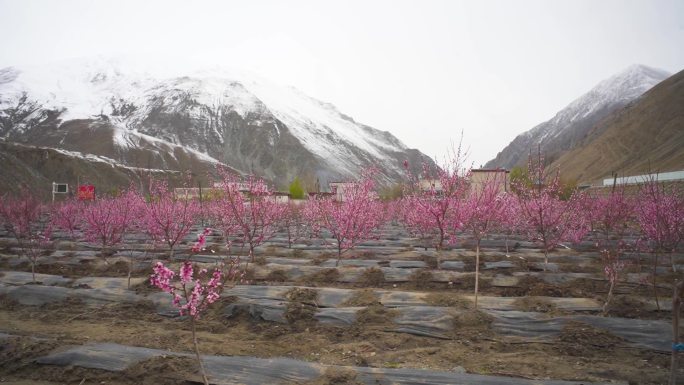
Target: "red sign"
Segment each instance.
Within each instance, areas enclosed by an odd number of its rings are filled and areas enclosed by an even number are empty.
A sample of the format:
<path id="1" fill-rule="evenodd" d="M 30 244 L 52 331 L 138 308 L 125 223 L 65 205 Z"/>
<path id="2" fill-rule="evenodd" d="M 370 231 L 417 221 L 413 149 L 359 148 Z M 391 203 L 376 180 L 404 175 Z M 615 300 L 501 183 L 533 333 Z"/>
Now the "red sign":
<path id="1" fill-rule="evenodd" d="M 92 185 L 80 185 L 78 188 L 78 199 L 81 200 L 94 200 L 95 198 L 95 187 Z"/>

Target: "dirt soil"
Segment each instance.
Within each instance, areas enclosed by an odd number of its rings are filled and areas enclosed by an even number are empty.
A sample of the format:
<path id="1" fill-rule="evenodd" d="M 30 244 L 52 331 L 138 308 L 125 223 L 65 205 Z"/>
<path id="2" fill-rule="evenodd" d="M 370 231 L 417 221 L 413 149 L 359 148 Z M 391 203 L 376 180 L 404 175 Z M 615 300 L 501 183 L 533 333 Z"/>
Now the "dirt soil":
<path id="1" fill-rule="evenodd" d="M 571 321 L 566 324 L 562 330 L 558 338 L 559 343 L 556 347 L 561 353 L 573 356 L 587 357 L 596 354 L 596 347 L 608 349 L 614 348 L 615 346 L 623 344 L 624 340 L 606 330 L 598 328 L 592 326 L 581 322 Z"/>
<path id="2" fill-rule="evenodd" d="M 221 307 L 236 298 L 224 298 L 198 322 L 198 337 L 202 354 L 254 356 L 264 358 L 285 357 L 331 365 L 450 370 L 460 365 L 468 373 L 511 376 L 525 378 L 588 381 L 621 381 L 633 384 L 667 384 L 669 361 L 668 354 L 630 347 L 610 332 L 579 323 L 569 323 L 555 341 L 535 342 L 497 334 L 491 327 L 492 318 L 484 312 L 470 310 L 459 295 L 471 294 L 470 290 L 457 290 L 429 282 L 427 273 L 402 286 L 402 290 L 413 289 L 424 283 L 430 293 L 425 299 L 432 305 L 450 307 L 454 313 L 454 328 L 450 339 L 445 340 L 393 332 L 391 320 L 397 313 L 380 305 L 370 290 L 361 290 L 345 306 L 366 306 L 357 315 L 359 320 L 349 328 L 321 324 L 311 319 L 316 307 L 315 292 L 300 289 L 289 292 L 287 306 L 292 306 L 292 321 L 287 324 L 255 321 L 245 314 L 229 319 L 222 316 Z M 89 306 L 74 300 L 38 307 L 24 306 L 0 296 L 0 332 L 16 336 L 0 340 L 0 382 L 22 385 L 78 384 L 86 378 L 85 384 L 190 384 L 199 380 L 196 363 L 191 359 L 180 357 L 160 357 L 140 363 L 121 373 L 37 364 L 34 360 L 53 351 L 91 342 L 108 342 L 190 353 L 192 348 L 190 324 L 184 319 L 159 316 L 151 302 Z M 486 293 L 521 297 L 519 305 L 525 309 L 554 312 L 553 306 L 525 296 L 569 296 L 582 292 L 602 299 L 600 283 L 584 280 L 560 287 L 534 278 L 526 278 L 515 288 L 487 288 Z M 617 294 L 608 314 L 652 319 L 645 307 L 635 307 L 648 296 L 629 299 Z M 111 269 L 104 269 L 98 263 L 81 265 L 69 272 L 69 276 L 121 276 L 123 267 L 113 263 Z M 309 384 L 359 384 L 353 373 L 331 370 Z M 318 276 L 309 278 L 319 286 L 336 287 L 326 282 L 338 270 L 326 269 Z M 144 284 L 131 289 L 141 294 L 155 291 Z M 57 273 L 57 264 L 38 271 Z M 146 272 L 135 272 L 139 276 L 147 276 Z"/>

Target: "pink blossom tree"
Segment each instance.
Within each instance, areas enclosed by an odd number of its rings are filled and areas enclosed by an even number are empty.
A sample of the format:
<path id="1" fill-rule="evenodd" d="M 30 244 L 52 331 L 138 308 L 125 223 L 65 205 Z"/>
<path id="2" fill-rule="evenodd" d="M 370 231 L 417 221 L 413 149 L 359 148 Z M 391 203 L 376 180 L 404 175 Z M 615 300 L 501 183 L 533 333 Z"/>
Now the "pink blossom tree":
<path id="1" fill-rule="evenodd" d="M 478 302 L 480 251 L 481 240 L 485 237 L 493 230 L 499 227 L 509 213 L 507 205 L 508 201 L 505 196 L 505 175 L 500 176 L 498 174 L 485 181 L 479 186 L 473 186 L 469 195 L 465 200 L 464 208 L 463 229 L 472 236 L 476 243 L 475 280 L 475 287 L 474 291 L 475 301 L 475 308 L 477 308 Z"/>
<path id="2" fill-rule="evenodd" d="M 344 190 L 343 198 L 341 202 L 331 198 L 320 198 L 307 201 L 308 207 L 306 211 L 308 219 L 312 224 L 313 231 L 316 235 L 322 230 L 326 230 L 335 241 L 335 246 L 337 250 L 337 266 L 342 257 L 343 253 L 352 249 L 362 242 L 375 237 L 376 233 L 384 222 L 383 206 L 377 195 L 373 178 L 375 174 L 373 170 L 366 170 L 359 180 L 347 183 Z"/>
<path id="3" fill-rule="evenodd" d="M 53 206 L 51 216 L 51 222 L 53 226 L 68 233 L 69 237 L 74 241 L 77 237 L 77 232 L 79 229 L 82 222 L 82 213 L 83 203 L 75 199 L 70 199 Z"/>
<path id="4" fill-rule="evenodd" d="M 406 229 L 410 235 L 419 239 L 422 243 L 422 247 L 427 251 L 428 247 L 433 246 L 437 247 L 434 242 L 439 233 L 439 227 L 434 226 L 435 222 L 442 223 L 441 221 L 436 221 L 430 216 L 425 216 L 423 210 L 424 206 L 420 204 L 418 199 L 413 199 L 408 197 L 402 200 L 402 215 L 401 219 Z"/>
<path id="5" fill-rule="evenodd" d="M 82 214 L 85 239 L 89 242 L 101 245 L 101 255 L 107 263 L 106 256 L 108 249 L 122 242 L 126 233 L 138 222 L 141 214 L 141 206 L 143 203 L 142 197 L 132 188 L 130 188 L 118 196 L 112 197 L 103 197 L 89 203 L 84 204 Z"/>
<path id="6" fill-rule="evenodd" d="M 524 220 L 519 213 L 520 211 L 517 196 L 513 193 L 509 193 L 502 196 L 505 201 L 504 207 L 505 209 L 498 227 L 501 232 L 505 235 L 506 258 L 511 258 L 510 252 L 509 241 L 512 236 L 520 233 L 525 227 Z M 519 259 L 525 260 L 525 257 L 518 256 Z M 514 245 L 514 249 L 518 246 Z"/>
<path id="7" fill-rule="evenodd" d="M 464 168 L 464 156 L 459 145 L 442 167 L 433 171 L 425 163 L 423 167 L 422 178 L 416 178 L 408 170 L 408 162 L 404 163 L 408 176 L 409 182 L 404 193 L 404 220 L 409 232 L 420 234 L 422 237 L 433 238 L 434 247 L 438 250 L 442 249 L 446 240 L 457 231 L 462 223 L 460 219 L 463 213 L 461 206 L 469 188 L 470 171 Z"/>
<path id="8" fill-rule="evenodd" d="M 634 219 L 635 203 L 626 193 L 623 185 L 613 189 L 609 195 L 592 197 L 586 195 L 586 200 L 592 202 L 583 206 L 591 211 L 586 215 L 595 224 L 591 227 L 598 232 L 596 239 L 596 246 L 601 254 L 604 267 L 604 274 L 610 285 L 608 293 L 602 309 L 605 314 L 612 298 L 614 289 L 619 279 L 621 271 L 626 267 L 626 263 L 622 258 L 626 252 L 635 249 L 637 245 L 628 243 L 625 236 L 631 231 L 631 224 Z"/>
<path id="9" fill-rule="evenodd" d="M 518 205 L 528 234 L 535 240 L 541 242 L 544 254 L 544 265 L 548 265 L 548 252 L 560 245 L 565 241 L 579 242 L 588 229 L 588 225 L 582 213 L 581 206 L 582 196 L 576 192 L 567 200 L 560 199 L 563 193 L 558 172 L 553 175 L 547 175 L 544 165 L 544 159 L 539 151 L 535 160 L 530 156 L 528 163 L 528 175 L 531 180 L 516 182 L 515 188 L 518 193 Z"/>
<path id="10" fill-rule="evenodd" d="M 254 261 L 254 251 L 256 247 L 273 237 L 277 231 L 279 223 L 287 211 L 287 205 L 279 202 L 274 193 L 263 180 L 252 177 L 243 182 L 237 177 L 223 172 L 222 197 L 214 202 L 212 213 L 215 226 L 222 230 L 227 239 L 230 235 L 236 235 L 242 240 L 242 246 L 248 245 L 250 258 Z"/>
<path id="11" fill-rule="evenodd" d="M 244 271 L 239 271 L 239 260 L 233 260 L 226 265 L 222 263 L 215 267 L 211 274 L 205 269 L 201 269 L 195 274 L 195 269 L 190 261 L 184 261 L 177 273 L 167 267 L 161 262 L 157 262 L 153 269 L 154 273 L 150 277 L 150 284 L 172 295 L 172 305 L 178 309 L 181 316 L 187 316 L 190 323 L 194 350 L 201 372 L 204 384 L 209 385 L 209 380 L 202 362 L 196 330 L 196 325 L 202 313 L 212 304 L 219 300 L 223 290 L 227 286 L 232 286 L 241 282 L 244 277 Z M 195 253 L 201 251 L 204 247 L 209 229 L 205 229 L 202 233 L 198 235 L 198 240 L 190 250 Z"/>
<path id="12" fill-rule="evenodd" d="M 655 298 L 658 309 L 660 309 L 657 292 L 656 281 L 657 268 L 659 261 L 659 256 L 664 253 L 669 254 L 673 272 L 677 270 L 672 255 L 684 237 L 684 195 L 681 190 L 673 186 L 668 187 L 664 184 L 658 182 L 657 177 L 652 177 L 640 187 L 637 202 L 637 219 L 642 232 L 647 242 L 648 247 L 653 256 L 653 286 Z"/>
<path id="13" fill-rule="evenodd" d="M 19 195 L 15 197 L 7 196 L 0 198 L 0 220 L 6 232 L 16 239 L 24 255 L 31 264 L 32 279 L 34 283 L 36 282 L 35 275 L 35 269 L 38 258 L 45 247 L 49 246 L 50 242 L 51 230 L 49 226 L 42 230 L 40 221 L 45 211 L 45 206 L 26 188 L 22 188 Z"/>
<path id="14" fill-rule="evenodd" d="M 190 232 L 193 225 L 200 215 L 201 211 L 199 203 L 188 196 L 176 196 L 166 183 L 162 181 L 151 180 L 150 185 L 150 200 L 143 207 L 143 214 L 141 218 L 142 225 L 147 233 L 154 242 L 165 243 L 169 251 L 169 258 L 173 258 L 175 246 Z"/>
<path id="15" fill-rule="evenodd" d="M 308 227 L 305 223 L 303 213 L 303 208 L 297 204 L 289 203 L 281 219 L 281 225 L 287 233 L 288 241 L 288 248 L 291 248 L 293 243 L 303 239 L 308 233 Z"/>

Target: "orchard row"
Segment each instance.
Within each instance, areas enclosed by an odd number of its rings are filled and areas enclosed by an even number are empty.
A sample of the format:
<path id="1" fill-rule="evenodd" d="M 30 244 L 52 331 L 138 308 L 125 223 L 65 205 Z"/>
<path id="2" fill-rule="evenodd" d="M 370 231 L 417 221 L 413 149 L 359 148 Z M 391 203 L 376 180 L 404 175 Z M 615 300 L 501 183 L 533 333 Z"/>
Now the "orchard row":
<path id="1" fill-rule="evenodd" d="M 479 269 L 480 241 L 493 233 L 526 237 L 540 244 L 548 263 L 548 252 L 560 245 L 590 239 L 602 254 L 606 278 L 614 285 L 625 265 L 622 255 L 635 251 L 652 253 L 655 274 L 660 257 L 670 255 L 673 271 L 677 268 L 672 257 L 684 236 L 684 196 L 679 189 L 650 181 L 629 193 L 621 185 L 604 194 L 578 192 L 564 198 L 557 174 L 546 175 L 540 158 L 538 163 L 530 162 L 526 179 L 515 181 L 510 189 L 496 176 L 473 185 L 470 172 L 462 171 L 458 161 L 432 172 L 425 168 L 420 178 L 408 175 L 409 180 L 400 199 L 384 202 L 378 199 L 373 171 L 366 172 L 357 180 L 346 184 L 341 201 L 324 196 L 301 202 L 281 203 L 264 181 L 252 177 L 245 182 L 224 172 L 219 194 L 204 202 L 178 195 L 162 181 L 151 181 L 147 196 L 131 187 L 117 196 L 103 196 L 92 202 L 71 200 L 52 205 L 44 205 L 26 191 L 16 197 L 4 196 L 0 202 L 0 221 L 7 233 L 15 238 L 34 269 L 37 258 L 53 242 L 52 233 L 56 229 L 66 233 L 74 240 L 84 240 L 102 247 L 103 254 L 123 242 L 128 233 L 144 233 L 154 245 L 165 245 L 171 257 L 181 242 L 199 221 L 225 236 L 229 247 L 236 241 L 249 252 L 250 258 L 254 259 L 254 249 L 281 231 L 286 232 L 290 244 L 309 238 L 319 237 L 336 249 L 338 260 L 362 242 L 378 237 L 380 228 L 389 221 L 399 222 L 426 247 L 442 249 L 466 235 L 476 242 L 476 268 Z M 424 180 L 434 181 L 426 189 Z M 193 252 L 201 251 L 195 246 Z"/>

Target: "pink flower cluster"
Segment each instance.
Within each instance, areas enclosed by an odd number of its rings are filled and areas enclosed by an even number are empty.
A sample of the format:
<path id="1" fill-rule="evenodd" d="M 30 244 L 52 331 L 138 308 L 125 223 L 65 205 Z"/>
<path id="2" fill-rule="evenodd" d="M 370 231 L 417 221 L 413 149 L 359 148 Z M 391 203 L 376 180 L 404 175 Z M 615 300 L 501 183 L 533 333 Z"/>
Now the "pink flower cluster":
<path id="1" fill-rule="evenodd" d="M 620 272 L 627 266 L 626 262 L 619 259 L 619 255 L 615 253 L 611 253 L 609 250 L 605 249 L 601 251 L 604 262 L 604 274 L 608 281 L 615 284 L 618 280 Z"/>
<path id="2" fill-rule="evenodd" d="M 150 284 L 159 288 L 164 292 L 173 293 L 175 288 L 171 285 L 171 280 L 174 278 L 175 274 L 173 271 L 165 267 L 162 262 L 157 262 L 153 269 L 154 273 L 150 277 Z"/>
<path id="3" fill-rule="evenodd" d="M 203 232 L 198 234 L 197 239 L 197 240 L 191 249 L 192 252 L 197 253 L 204 250 L 206 245 L 206 237 L 211 233 L 211 229 L 209 228 L 205 228 Z"/>
<path id="4" fill-rule="evenodd" d="M 193 280 L 194 273 L 191 261 L 185 261 L 181 266 L 178 274 L 168 268 L 161 262 L 157 262 L 153 269 L 154 273 L 150 277 L 150 284 L 159 288 L 163 291 L 173 295 L 173 305 L 179 309 L 180 315 L 189 315 L 195 319 L 198 319 L 201 313 L 205 310 L 207 306 L 215 302 L 219 299 L 223 284 L 222 279 L 223 275 L 220 268 L 215 269 L 205 284 L 201 280 L 206 276 L 208 271 L 202 268 L 197 275 L 196 279 Z M 178 282 L 173 282 L 176 277 Z"/>

